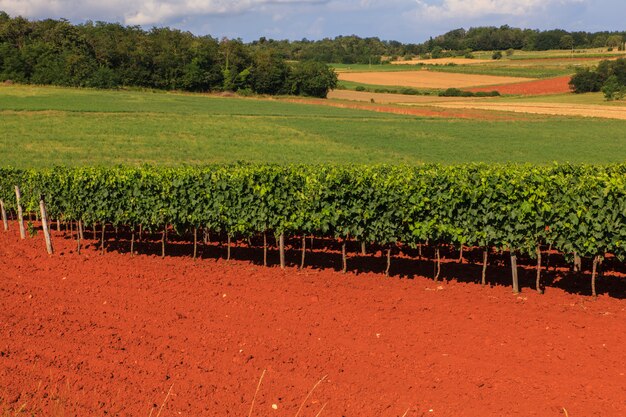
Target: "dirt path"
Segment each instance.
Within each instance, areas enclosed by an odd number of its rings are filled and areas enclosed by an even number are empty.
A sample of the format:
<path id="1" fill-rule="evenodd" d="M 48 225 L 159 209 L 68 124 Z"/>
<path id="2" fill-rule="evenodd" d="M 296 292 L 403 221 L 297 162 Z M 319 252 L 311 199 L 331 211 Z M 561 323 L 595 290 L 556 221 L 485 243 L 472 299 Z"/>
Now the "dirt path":
<path id="1" fill-rule="evenodd" d="M 9 233 L 0 232 L 0 414 L 13 416 L 16 409 L 34 410 L 35 416 L 248 416 L 261 373 L 265 370 L 251 415 L 293 417 L 303 405 L 299 416 L 352 417 L 497 417 L 510 416 L 563 417 L 565 408 L 571 417 L 623 417 L 626 413 L 626 301 L 603 295 L 596 301 L 551 287 L 543 297 L 526 288 L 520 297 L 513 296 L 509 286 L 482 287 L 472 283 L 438 283 L 418 276 L 413 279 L 386 278 L 379 273 L 342 274 L 330 269 L 263 268 L 247 261 L 193 260 L 187 257 L 135 256 L 114 252 L 101 256 L 92 248 L 73 254 L 74 242 L 54 236 L 58 254 L 50 258 L 44 252 L 41 237 L 20 241 L 14 226 Z"/>

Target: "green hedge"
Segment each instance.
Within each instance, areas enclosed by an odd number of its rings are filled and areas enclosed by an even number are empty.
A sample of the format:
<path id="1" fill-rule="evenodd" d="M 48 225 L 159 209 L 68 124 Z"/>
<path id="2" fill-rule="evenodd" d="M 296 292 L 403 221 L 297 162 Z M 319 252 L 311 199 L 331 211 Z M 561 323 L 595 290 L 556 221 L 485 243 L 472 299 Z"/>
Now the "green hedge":
<path id="1" fill-rule="evenodd" d="M 40 194 L 44 194 L 51 219 L 133 226 L 141 224 L 144 229 L 159 230 L 167 224 L 182 232 L 196 227 L 242 237 L 268 232 L 355 239 L 384 245 L 398 243 L 414 246 L 421 243 L 462 245 L 508 249 L 534 256 L 539 245 L 549 245 L 565 254 L 576 252 L 585 258 L 612 253 L 622 260 L 626 255 L 626 165 L 595 166 L 583 165 L 556 165 L 544 167 L 525 165 L 395 166 L 271 165 L 240 165 L 170 168 L 149 166 L 101 168 L 91 167 L 72 168 L 62 167 L 40 170 L 0 169 L 0 197 L 9 209 L 15 209 L 14 185 L 20 185 L 26 211 L 37 211 Z"/>

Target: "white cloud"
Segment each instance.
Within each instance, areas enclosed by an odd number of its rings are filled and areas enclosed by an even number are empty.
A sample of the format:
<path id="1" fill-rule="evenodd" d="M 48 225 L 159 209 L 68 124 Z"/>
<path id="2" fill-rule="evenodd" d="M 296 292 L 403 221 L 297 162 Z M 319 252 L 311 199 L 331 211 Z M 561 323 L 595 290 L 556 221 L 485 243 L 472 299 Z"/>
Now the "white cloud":
<path id="1" fill-rule="evenodd" d="M 205 15 L 235 14 L 255 10 L 263 6 L 298 5 L 325 3 L 329 0 L 0 0 L 0 9 L 12 15 L 21 15 L 27 17 L 37 17 L 60 16 L 69 18 L 88 19 L 96 20 L 122 18 L 125 23 L 131 25 L 148 25 L 165 23 L 169 20 L 183 17 Z"/>
<path id="2" fill-rule="evenodd" d="M 544 10 L 549 6 L 557 4 L 581 3 L 585 0 L 444 0 L 439 4 L 431 4 L 431 2 L 423 0 L 416 0 L 420 14 L 427 17 L 435 19 L 466 18 L 468 19 L 491 15 L 525 16 L 537 13 Z"/>

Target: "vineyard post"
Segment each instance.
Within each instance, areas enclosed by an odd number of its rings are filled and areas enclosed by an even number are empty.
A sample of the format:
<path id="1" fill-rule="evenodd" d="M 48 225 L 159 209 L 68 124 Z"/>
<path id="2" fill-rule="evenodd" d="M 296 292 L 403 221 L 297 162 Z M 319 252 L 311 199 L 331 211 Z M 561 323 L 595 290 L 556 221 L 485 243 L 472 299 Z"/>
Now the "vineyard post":
<path id="1" fill-rule="evenodd" d="M 101 237 L 101 255 L 104 255 L 105 251 L 105 233 L 106 223 L 104 220 L 102 224 Z M 95 227 L 94 229 L 94 234 L 95 232 Z"/>
<path id="2" fill-rule="evenodd" d="M 387 250 L 387 261 L 385 273 L 385 274 L 388 278 L 390 273 L 391 259 L 391 252 L 392 246 L 390 243 L 389 246 Z"/>
<path id="3" fill-rule="evenodd" d="M 45 204 L 43 196 L 40 196 L 40 208 L 42 225 L 46 244 L 47 253 L 52 256 L 53 250 L 48 222 Z"/>
<path id="4" fill-rule="evenodd" d="M 574 252 L 574 260 L 573 271 L 576 272 L 581 272 L 582 270 L 582 261 L 580 257 L 577 252 Z"/>
<path id="5" fill-rule="evenodd" d="M 300 268 L 301 270 L 304 269 L 305 262 L 306 244 L 306 236 L 303 235 L 302 239 L 301 258 L 301 263 Z"/>
<path id="6" fill-rule="evenodd" d="M 227 261 L 230 261 L 231 253 L 231 237 L 230 233 L 227 233 Z"/>
<path id="7" fill-rule="evenodd" d="M 267 233 L 265 230 L 263 233 L 263 264 L 266 268 L 267 266 Z"/>
<path id="8" fill-rule="evenodd" d="M 161 257 L 164 258 L 165 258 L 165 248 L 167 236 L 167 224 L 165 224 L 164 227 L 162 234 L 162 252 Z"/>
<path id="9" fill-rule="evenodd" d="M 196 259 L 197 255 L 197 227 L 194 226 L 193 236 L 194 236 L 193 256 L 193 259 Z"/>
<path id="10" fill-rule="evenodd" d="M 0 209 L 2 217 L 4 228 L 5 231 L 8 231 L 8 223 L 6 211 L 4 203 L 1 199 L 0 201 Z"/>
<path id="11" fill-rule="evenodd" d="M 78 231 L 80 239 L 80 240 L 84 240 L 84 225 L 82 221 L 83 220 L 78 220 Z"/>
<path id="12" fill-rule="evenodd" d="M 543 294 L 541 279 L 542 256 L 541 250 L 539 244 L 536 251 L 537 253 L 537 269 L 536 274 L 537 272 L 536 281 L 536 289 L 539 294 Z"/>
<path id="13" fill-rule="evenodd" d="M 483 253 L 483 263 L 482 274 L 481 283 L 484 287 L 486 284 L 486 274 L 488 262 L 488 254 L 489 250 L 488 247 L 485 247 Z"/>
<path id="14" fill-rule="evenodd" d="M 366 243 L 367 242 L 363 241 L 361 243 L 361 254 L 362 256 L 366 256 L 367 255 L 366 248 Z"/>
<path id="15" fill-rule="evenodd" d="M 134 257 L 134 252 L 135 234 L 135 226 L 134 224 L 131 228 L 131 235 L 130 252 L 130 256 L 133 257 Z"/>
<path id="16" fill-rule="evenodd" d="M 97 225 L 94 221 L 93 226 L 93 239 L 94 241 L 97 240 Z"/>
<path id="17" fill-rule="evenodd" d="M 514 250 L 512 248 L 511 250 L 511 261 L 512 275 L 512 279 L 513 293 L 515 294 L 519 294 L 518 270 L 517 267 L 517 258 Z"/>
<path id="18" fill-rule="evenodd" d="M 59 232 L 61 230 L 60 221 L 58 218 L 56 221 L 57 231 Z"/>
<path id="19" fill-rule="evenodd" d="M 82 222 L 80 219 L 78 222 L 77 245 L 77 253 L 80 254 L 81 252 L 81 240 L 83 239 L 82 226 Z"/>
<path id="20" fill-rule="evenodd" d="M 15 186 L 16 199 L 18 218 L 21 239 L 25 239 L 26 235 L 24 226 L 24 222 L 23 213 L 20 201 L 21 199 L 21 193 L 18 185 Z"/>
<path id="21" fill-rule="evenodd" d="M 457 262 L 460 263 L 464 262 L 463 261 L 463 251 L 464 247 L 461 243 L 460 248 L 460 252 L 459 257 Z"/>
<path id="22" fill-rule="evenodd" d="M 281 269 L 285 269 L 285 247 L 284 236 L 284 232 L 281 232 L 279 239 L 280 262 L 280 265 Z"/>
<path id="23" fill-rule="evenodd" d="M 342 248 L 341 246 L 342 254 L 342 273 L 346 273 L 347 271 L 347 264 L 346 245 L 346 239 L 343 239 L 342 242 Z"/>

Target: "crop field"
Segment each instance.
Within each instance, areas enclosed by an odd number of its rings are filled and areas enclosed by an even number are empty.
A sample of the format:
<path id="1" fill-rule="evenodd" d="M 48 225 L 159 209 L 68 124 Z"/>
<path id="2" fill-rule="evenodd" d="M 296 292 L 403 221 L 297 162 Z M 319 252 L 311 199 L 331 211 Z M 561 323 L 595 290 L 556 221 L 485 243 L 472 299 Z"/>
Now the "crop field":
<path id="1" fill-rule="evenodd" d="M 23 167 L 42 167 L 57 164 L 83 165 L 92 164 L 138 164 L 146 162 L 169 165 L 243 161 L 260 162 L 408 163 L 527 162 L 547 164 L 554 161 L 599 163 L 620 162 L 626 158 L 624 130 L 626 125 L 623 121 L 539 117 L 521 120 L 504 116 L 503 120 L 461 119 L 406 116 L 387 113 L 284 102 L 279 100 L 239 99 L 206 96 L 141 92 L 115 92 L 35 87 L 0 87 L 0 112 L 3 123 L 0 139 L 2 164 Z M 598 142 L 595 135 L 602 130 L 603 140 Z"/>
<path id="2" fill-rule="evenodd" d="M 477 75 L 432 72 L 425 70 L 417 70 L 419 71 L 385 72 L 366 72 L 362 73 L 352 72 L 339 73 L 339 79 L 342 81 L 349 81 L 367 84 L 381 85 L 402 86 L 418 88 L 435 89 L 443 89 L 453 87 L 457 88 L 516 83 L 517 83 L 531 80 L 527 78 L 499 76 Z"/>

